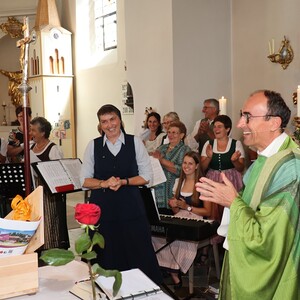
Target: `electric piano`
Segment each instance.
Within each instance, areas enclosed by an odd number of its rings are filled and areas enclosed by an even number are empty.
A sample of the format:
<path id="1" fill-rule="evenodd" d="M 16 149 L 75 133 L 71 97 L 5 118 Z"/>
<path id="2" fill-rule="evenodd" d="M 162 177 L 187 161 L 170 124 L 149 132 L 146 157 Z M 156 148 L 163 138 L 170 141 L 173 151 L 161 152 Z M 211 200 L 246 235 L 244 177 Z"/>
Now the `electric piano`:
<path id="1" fill-rule="evenodd" d="M 151 223 L 151 229 L 152 235 L 157 236 L 165 237 L 169 241 L 175 240 L 179 240 L 200 241 L 208 238 L 216 234 L 219 223 L 215 221 L 205 220 L 199 220 L 183 218 L 179 218 L 175 216 L 164 215 L 160 215 L 160 220 Z"/>
<path id="2" fill-rule="evenodd" d="M 179 240 L 200 241 L 208 238 L 216 234 L 219 223 L 215 221 L 205 220 L 199 220 L 183 218 L 179 218 L 173 215 L 168 215 L 172 210 L 164 209 L 158 209 L 152 193 L 151 189 L 143 187 L 140 190 L 143 200 L 147 216 L 151 229 L 152 235 L 157 236 L 165 237 L 169 241 Z"/>

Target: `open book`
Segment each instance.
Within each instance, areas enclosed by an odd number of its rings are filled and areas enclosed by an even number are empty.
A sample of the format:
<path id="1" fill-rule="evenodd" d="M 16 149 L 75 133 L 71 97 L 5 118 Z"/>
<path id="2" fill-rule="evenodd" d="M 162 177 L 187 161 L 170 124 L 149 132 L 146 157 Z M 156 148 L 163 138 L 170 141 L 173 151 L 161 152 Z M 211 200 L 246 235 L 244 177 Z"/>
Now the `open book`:
<path id="1" fill-rule="evenodd" d="M 127 299 L 139 299 L 154 300 L 173 299 L 166 294 L 150 279 L 139 269 L 132 269 L 130 270 L 121 272 L 122 276 L 122 284 L 120 289 L 116 297 L 113 297 L 113 293 L 112 288 L 114 281 L 114 277 L 107 277 L 99 276 L 96 280 L 96 282 L 110 300 Z"/>
<path id="2" fill-rule="evenodd" d="M 75 159 L 64 159 L 48 161 L 44 161 L 33 163 L 32 165 L 34 169 L 47 185 L 51 193 L 56 193 L 69 192 L 81 189 L 80 176 L 81 166 L 82 164 L 79 158 Z"/>

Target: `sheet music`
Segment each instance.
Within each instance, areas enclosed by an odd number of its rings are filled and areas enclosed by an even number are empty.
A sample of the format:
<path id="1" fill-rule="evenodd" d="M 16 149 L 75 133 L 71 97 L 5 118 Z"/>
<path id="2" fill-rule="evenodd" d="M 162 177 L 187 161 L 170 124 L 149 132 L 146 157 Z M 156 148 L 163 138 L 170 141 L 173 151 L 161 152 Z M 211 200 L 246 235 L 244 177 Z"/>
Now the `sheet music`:
<path id="1" fill-rule="evenodd" d="M 162 167 L 158 159 L 151 156 L 150 155 L 151 166 L 152 164 L 153 175 L 153 179 L 152 186 L 154 186 L 164 182 L 166 182 L 166 177 Z"/>
<path id="2" fill-rule="evenodd" d="M 166 294 L 150 279 L 139 269 L 133 269 L 121 272 L 122 274 L 122 284 L 119 292 L 116 297 L 113 297 L 112 292 L 112 288 L 114 280 L 114 277 L 107 277 L 99 276 L 96 280 L 96 282 L 106 294 L 110 300 L 125 299 L 138 299 L 155 300 L 172 299 Z"/>
<path id="3" fill-rule="evenodd" d="M 74 189 L 79 189 L 81 188 L 80 175 L 82 164 L 80 160 L 78 159 L 62 159 L 64 160 L 60 160 L 60 161 L 64 167 L 70 178 L 71 178 L 74 185 Z"/>
<path id="4" fill-rule="evenodd" d="M 67 159 L 65 160 L 55 160 L 42 162 L 38 162 L 36 166 L 46 182 L 50 189 L 52 193 L 56 193 L 56 187 L 64 186 L 69 184 L 73 184 L 75 189 L 81 189 L 81 186 L 79 178 L 80 171 L 79 164 L 81 165 L 80 159 Z"/>

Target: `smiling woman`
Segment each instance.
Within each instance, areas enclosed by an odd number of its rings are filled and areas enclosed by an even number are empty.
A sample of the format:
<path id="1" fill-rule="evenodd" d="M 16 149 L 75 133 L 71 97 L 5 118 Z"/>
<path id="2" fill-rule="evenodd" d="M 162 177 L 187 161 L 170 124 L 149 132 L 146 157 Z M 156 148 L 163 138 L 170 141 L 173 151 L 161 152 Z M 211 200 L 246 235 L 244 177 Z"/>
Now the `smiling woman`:
<path id="1" fill-rule="evenodd" d="M 156 186 L 155 187 L 155 195 L 158 207 L 161 208 L 169 209 L 168 201 L 172 196 L 172 191 L 174 184 L 176 178 L 179 177 L 181 170 L 183 158 L 186 152 L 190 151 L 190 149 L 183 141 L 185 137 L 186 133 L 186 128 L 184 124 L 180 121 L 177 121 L 170 123 L 167 134 L 169 142 L 170 143 L 161 145 L 153 154 L 153 157 L 159 159 L 161 165 L 165 174 L 167 181 Z"/>
<path id="2" fill-rule="evenodd" d="M 232 126 L 231 119 L 225 115 L 215 117 L 213 131 L 216 139 L 205 142 L 201 155 L 201 164 L 204 171 L 207 171 L 206 177 L 218 182 L 222 182 L 221 176 L 221 172 L 225 173 L 228 179 L 232 182 L 238 192 L 242 187 L 242 172 L 244 169 L 244 158 L 245 156 L 243 147 L 240 141 L 230 138 L 229 136 Z M 213 219 L 220 221 L 222 216 L 223 207 L 214 204 L 212 215 Z"/>
<path id="3" fill-rule="evenodd" d="M 99 109 L 97 115 L 103 133 L 102 137 L 97 138 L 89 142 L 84 155 L 81 176 L 83 187 L 91 189 L 90 203 L 93 203 L 101 207 L 102 212 L 101 225 L 99 231 L 105 238 L 105 249 L 96 248 L 97 256 L 96 261 L 106 269 L 116 269 L 122 271 L 134 268 L 139 268 L 156 283 L 160 284 L 162 279 L 151 241 L 151 235 L 143 204 L 138 186 L 144 185 L 150 182 L 152 178 L 152 170 L 149 156 L 141 140 L 134 136 L 126 134 L 122 125 L 121 112 L 114 106 L 108 103 Z"/>

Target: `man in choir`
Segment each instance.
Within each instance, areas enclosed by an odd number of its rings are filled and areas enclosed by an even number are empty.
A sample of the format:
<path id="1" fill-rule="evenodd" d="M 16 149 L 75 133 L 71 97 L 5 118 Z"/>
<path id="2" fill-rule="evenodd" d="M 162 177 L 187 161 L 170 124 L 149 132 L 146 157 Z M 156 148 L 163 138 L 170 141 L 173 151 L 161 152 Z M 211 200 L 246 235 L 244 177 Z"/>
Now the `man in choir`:
<path id="1" fill-rule="evenodd" d="M 300 152 L 299 147 L 284 131 L 289 121 L 291 112 L 279 93 L 273 91 L 264 90 L 254 92 L 244 104 L 237 127 L 243 130 L 244 144 L 257 149 L 258 157 L 248 170 L 244 177 L 244 187 L 239 194 L 223 173 L 223 183 L 218 183 L 204 177 L 200 178 L 200 182 L 196 184 L 196 189 L 201 194 L 200 199 L 217 203 L 230 208 L 230 218 L 225 246 L 227 250 L 225 255 L 221 280 L 219 300 L 258 299 L 299 299 L 300 295 L 300 228 L 299 210 L 300 194 Z"/>
<path id="2" fill-rule="evenodd" d="M 211 140 L 214 139 L 213 126 L 213 122 L 215 118 L 219 113 L 219 102 L 215 99 L 211 98 L 205 100 L 202 111 L 204 114 L 204 119 L 198 120 L 195 125 L 193 131 L 186 137 L 185 142 L 192 150 L 197 151 L 201 154 L 203 147 L 207 140 Z"/>

